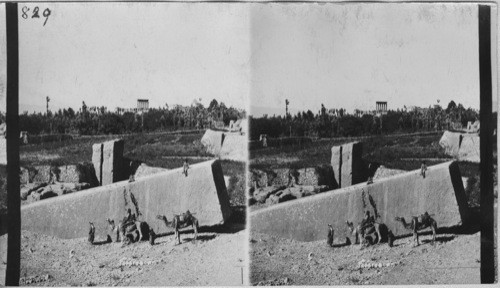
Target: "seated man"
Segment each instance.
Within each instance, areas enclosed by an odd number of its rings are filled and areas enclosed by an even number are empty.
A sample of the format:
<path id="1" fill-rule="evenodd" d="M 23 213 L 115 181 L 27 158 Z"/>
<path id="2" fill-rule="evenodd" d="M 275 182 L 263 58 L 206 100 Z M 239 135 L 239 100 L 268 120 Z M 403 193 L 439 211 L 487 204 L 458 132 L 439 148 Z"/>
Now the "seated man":
<path id="1" fill-rule="evenodd" d="M 360 233 L 363 235 L 365 234 L 364 231 L 375 223 L 375 221 L 374 217 L 370 215 L 370 211 L 366 211 L 365 214 L 365 216 L 361 222 L 361 229 Z"/>
<path id="2" fill-rule="evenodd" d="M 127 215 L 123 220 L 123 225 L 121 226 L 125 227 L 131 224 L 134 224 L 136 220 L 136 215 L 131 213 L 131 209 L 129 208 L 127 211 Z"/>
<path id="3" fill-rule="evenodd" d="M 191 213 L 188 209 L 186 212 L 179 215 L 179 219 L 182 223 L 183 222 L 190 217 L 191 217 Z"/>

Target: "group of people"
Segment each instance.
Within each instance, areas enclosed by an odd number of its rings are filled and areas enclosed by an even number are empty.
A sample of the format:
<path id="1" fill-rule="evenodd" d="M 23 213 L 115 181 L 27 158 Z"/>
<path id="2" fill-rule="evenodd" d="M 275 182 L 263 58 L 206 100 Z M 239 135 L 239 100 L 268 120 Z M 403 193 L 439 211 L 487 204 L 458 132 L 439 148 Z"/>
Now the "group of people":
<path id="1" fill-rule="evenodd" d="M 127 211 L 127 216 L 124 217 L 122 222 L 121 229 L 124 231 L 126 231 L 128 227 L 132 225 L 136 225 L 136 219 L 137 219 L 136 215 L 132 212 L 130 208 Z M 90 226 L 90 229 L 88 235 L 88 242 L 92 244 L 94 244 L 95 236 L 95 225 L 91 222 L 89 222 Z M 110 236 L 108 234 L 106 242 L 112 242 L 112 240 Z"/>

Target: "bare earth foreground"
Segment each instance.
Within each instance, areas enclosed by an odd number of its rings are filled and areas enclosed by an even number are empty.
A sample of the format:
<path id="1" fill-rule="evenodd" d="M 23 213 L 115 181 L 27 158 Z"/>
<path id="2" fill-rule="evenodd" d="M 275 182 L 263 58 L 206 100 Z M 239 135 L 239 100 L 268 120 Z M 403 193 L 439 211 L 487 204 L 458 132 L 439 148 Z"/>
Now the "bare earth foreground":
<path id="1" fill-rule="evenodd" d="M 470 235 L 438 234 L 435 246 L 429 242 L 432 238 L 431 234 L 420 236 L 421 245 L 417 247 L 412 247 L 412 236 L 395 240 L 395 247 L 390 248 L 386 243 L 360 249 L 360 245 L 354 245 L 332 248 L 326 245 L 326 241 L 302 242 L 270 236 L 265 234 L 252 232 L 251 239 L 251 285 L 361 285 L 365 284 L 384 285 L 435 284 L 465 284 L 480 283 L 480 232 Z M 342 240 L 335 239 L 334 246 L 340 246 Z M 369 267 L 361 269 L 361 265 Z"/>
<path id="2" fill-rule="evenodd" d="M 174 245 L 174 235 L 163 236 L 156 239 L 156 243 L 153 247 L 146 241 L 122 247 L 120 243 L 108 243 L 100 245 L 92 245 L 88 243 L 86 238 L 72 239 L 61 239 L 28 231 L 22 231 L 21 250 L 21 286 L 122 286 L 131 285 L 135 286 L 182 285 L 226 285 L 230 286 L 242 285 L 242 277 L 247 278 L 247 270 L 242 270 L 242 266 L 246 265 L 246 251 L 244 247 L 247 242 L 246 230 L 230 233 L 200 232 L 196 243 L 193 239 L 193 235 L 188 229 L 186 234 L 181 234 L 182 245 Z M 43 280 L 36 283 L 25 282 L 36 277 Z M 7 235 L 2 235 L 0 241 L 6 241 Z M 98 237 L 95 242 L 104 240 Z"/>

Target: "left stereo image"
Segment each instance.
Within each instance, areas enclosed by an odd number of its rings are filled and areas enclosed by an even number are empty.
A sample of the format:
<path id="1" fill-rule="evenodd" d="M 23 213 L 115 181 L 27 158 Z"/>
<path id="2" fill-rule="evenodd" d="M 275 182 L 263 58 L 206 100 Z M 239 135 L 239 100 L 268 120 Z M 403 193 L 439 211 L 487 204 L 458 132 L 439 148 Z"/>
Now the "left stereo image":
<path id="1" fill-rule="evenodd" d="M 247 62 L 249 57 L 246 19 L 248 15 L 244 5 L 213 3 L 9 3 L 0 5 L 0 256 L 0 285 L 49 286 L 227 286 L 248 285 L 248 236 L 246 224 L 246 182 L 248 125 L 247 116 L 249 82 Z M 7 138 L 15 141 L 20 153 L 16 171 L 7 168 Z M 7 178 L 10 173 L 19 175 L 19 191 L 7 190 Z M 9 110 L 9 97 L 17 97 L 18 111 Z M 11 209 L 20 209 L 20 220 L 8 213 Z M 19 251 L 18 264 L 9 260 L 15 252 Z M 8 14 L 18 17 L 13 29 Z M 11 280 L 8 273 L 19 273 L 18 279 Z M 7 239 L 20 236 L 19 244 Z M 17 56 L 19 60 L 11 66 L 7 64 Z M 16 201 L 11 201 L 12 194 L 16 194 Z M 17 85 L 9 86 L 16 79 Z"/>

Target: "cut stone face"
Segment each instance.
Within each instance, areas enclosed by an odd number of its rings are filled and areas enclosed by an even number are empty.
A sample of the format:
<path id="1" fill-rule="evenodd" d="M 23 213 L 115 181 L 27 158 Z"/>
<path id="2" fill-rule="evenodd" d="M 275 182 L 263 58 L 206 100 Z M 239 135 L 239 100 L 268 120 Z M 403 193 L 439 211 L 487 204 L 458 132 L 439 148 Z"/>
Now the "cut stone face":
<path id="1" fill-rule="evenodd" d="M 201 226 L 210 226 L 224 223 L 231 215 L 230 206 L 221 166 L 218 161 L 208 161 L 190 166 L 188 177 L 182 173 L 182 168 L 162 172 L 138 178 L 133 182 L 124 181 L 79 192 L 60 196 L 26 205 L 21 208 L 22 229 L 33 231 L 62 238 L 76 238 L 88 236 L 88 228 L 89 222 L 93 222 L 96 228 L 96 235 L 109 235 L 107 218 L 121 221 L 129 207 L 138 216 L 138 220 L 147 222 L 158 233 L 169 231 L 163 222 L 157 219 L 156 215 L 165 215 L 170 222 L 174 214 L 179 214 L 189 210 L 198 219 Z M 36 193 L 31 193 L 36 198 Z"/>
<path id="2" fill-rule="evenodd" d="M 425 179 L 420 174 L 420 170 L 413 171 L 378 180 L 368 185 L 364 183 L 278 204 L 252 212 L 250 216 L 252 225 L 251 229 L 254 231 L 302 241 L 314 241 L 326 239 L 327 225 L 331 223 L 337 235 L 351 236 L 346 225 L 346 221 L 358 223 L 362 220 L 365 210 L 369 210 L 374 216 L 374 210 L 369 200 L 370 195 L 380 217 L 376 221 L 384 223 L 391 229 L 396 236 L 411 234 L 401 223 L 395 221 L 395 217 L 403 217 L 408 221 L 413 217 L 428 212 L 437 222 L 438 227 L 449 227 L 458 226 L 469 221 L 469 212 L 459 168 L 457 162 L 449 162 L 428 167 Z"/>
<path id="3" fill-rule="evenodd" d="M 366 180 L 364 162 L 362 158 L 362 143 L 358 142 L 352 142 L 332 147 L 331 151 L 332 151 L 331 163 L 336 183 L 339 188 L 343 188 L 362 182 Z"/>

